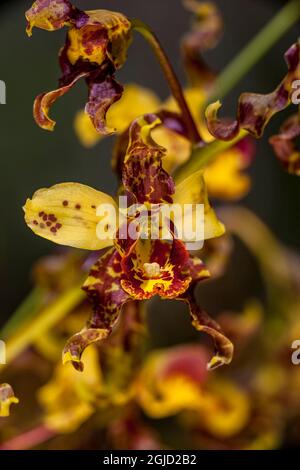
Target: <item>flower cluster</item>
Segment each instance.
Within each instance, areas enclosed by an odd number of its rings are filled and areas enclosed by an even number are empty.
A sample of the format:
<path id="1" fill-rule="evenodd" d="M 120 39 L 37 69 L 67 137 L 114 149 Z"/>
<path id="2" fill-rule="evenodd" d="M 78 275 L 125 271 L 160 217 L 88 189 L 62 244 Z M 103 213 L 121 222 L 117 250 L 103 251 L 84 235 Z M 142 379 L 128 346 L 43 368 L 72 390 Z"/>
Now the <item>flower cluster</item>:
<path id="1" fill-rule="evenodd" d="M 188 84 L 182 88 L 160 43 L 149 27 L 120 13 L 104 10 L 82 11 L 66 0 L 36 0 L 26 14 L 28 36 L 35 27 L 49 31 L 67 28 L 66 42 L 58 54 L 62 74 L 57 89 L 40 94 L 34 101 L 34 119 L 42 129 L 53 130 L 56 122 L 50 117 L 50 107 L 82 78 L 87 82 L 88 98 L 84 109 L 76 114 L 74 124 L 80 143 L 91 148 L 109 134 L 116 133 L 111 165 L 119 180 L 117 196 L 129 202 L 126 210 L 117 204 L 117 198 L 81 183 L 67 182 L 38 190 L 24 204 L 25 222 L 35 234 L 67 249 L 41 260 L 34 268 L 34 280 L 42 294 L 31 312 L 40 327 L 30 330 L 29 323 L 16 327 L 17 340 L 9 344 L 10 357 L 18 356 L 22 341 L 33 346 L 20 365 L 17 360 L 12 368 L 30 367 L 37 360 L 36 374 L 39 378 L 37 400 L 43 411 L 36 419 L 46 440 L 61 434 L 77 433 L 80 426 L 86 426 L 87 438 L 93 435 L 95 425 L 89 419 L 95 417 L 97 426 L 104 429 L 104 441 L 111 447 L 156 449 L 169 446 L 151 426 L 152 421 L 172 417 L 178 418 L 179 425 L 198 448 L 273 448 L 280 442 L 284 423 L 283 412 L 285 399 L 291 404 L 293 419 L 300 416 L 300 404 L 281 379 L 284 374 L 288 384 L 299 381 L 298 375 L 288 368 L 285 372 L 282 352 L 289 340 L 283 333 L 276 348 L 266 344 L 265 335 L 274 333 L 279 322 L 284 322 L 288 337 L 296 326 L 295 313 L 299 308 L 299 289 L 290 283 L 291 268 L 282 249 L 258 220 L 244 209 L 214 209 L 210 200 L 235 201 L 246 195 L 251 187 L 250 176 L 244 172 L 251 165 L 256 149 L 253 138 L 261 138 L 270 119 L 290 105 L 294 81 L 300 78 L 300 44 L 294 43 L 285 54 L 288 72 L 276 89 L 268 94 L 244 93 L 240 96 L 236 120 L 218 119 L 219 101 L 208 104 L 218 92 L 218 74 L 204 62 L 202 53 L 216 46 L 222 35 L 223 21 L 217 8 L 210 2 L 187 0 L 183 4 L 194 14 L 191 29 L 183 38 L 181 49 Z M 232 234 L 236 234 L 256 257 L 266 279 L 269 275 L 273 284 L 265 289 L 277 293 L 276 302 L 264 305 L 257 299 L 248 299 L 239 315 L 223 311 L 215 320 L 198 303 L 198 289 L 208 279 L 223 276 L 234 245 Z M 212 356 L 207 345 L 187 344 L 162 350 L 149 347 L 144 309 L 147 301 L 157 296 L 164 300 L 179 300 L 189 311 L 192 326 L 199 332 L 206 333 L 215 344 Z M 142 33 L 156 53 L 172 93 L 166 100 L 159 99 L 153 91 L 132 83 L 121 86 L 114 76 L 125 63 L 134 31 Z M 294 114 L 269 141 L 276 155 L 287 171 L 299 175 L 300 169 L 296 140 L 300 133 L 299 114 Z M 182 230 L 176 212 L 161 216 L 160 209 L 168 205 L 176 205 L 184 216 L 184 223 L 193 229 L 197 224 L 197 205 L 203 208 L 202 244 L 194 253 L 190 247 L 191 238 Z M 18 402 L 11 385 L 0 385 L 0 416 L 8 416 L 10 405 Z M 212 370 L 232 361 L 234 349 L 237 361 L 220 374 Z M 275 304 L 277 309 L 274 324 L 263 317 Z M 276 387 L 267 380 L 274 370 L 279 378 Z M 290 314 L 284 318 L 283 300 Z M 106 234 L 99 237 L 99 228 Z M 270 397 L 276 406 L 270 406 Z"/>

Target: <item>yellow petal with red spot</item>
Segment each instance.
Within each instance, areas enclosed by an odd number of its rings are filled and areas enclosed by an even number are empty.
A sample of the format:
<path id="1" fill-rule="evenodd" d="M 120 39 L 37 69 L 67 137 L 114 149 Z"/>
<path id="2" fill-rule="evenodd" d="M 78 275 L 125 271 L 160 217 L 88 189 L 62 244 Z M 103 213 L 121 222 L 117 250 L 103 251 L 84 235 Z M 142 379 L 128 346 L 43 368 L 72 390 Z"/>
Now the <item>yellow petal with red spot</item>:
<path id="1" fill-rule="evenodd" d="M 131 31 L 131 23 L 123 14 L 116 12 L 105 10 L 84 11 L 85 19 L 82 27 L 78 26 L 78 22 L 68 31 L 68 41 L 67 56 L 71 64 L 75 64 L 79 60 L 86 60 L 101 65 L 107 56 L 118 69 L 125 61 L 127 50 L 131 40 L 130 29 Z"/>
<path id="2" fill-rule="evenodd" d="M 216 238 L 224 234 L 225 230 L 224 226 L 218 219 L 215 212 L 211 206 L 208 199 L 207 189 L 203 175 L 203 171 L 201 170 L 191 175 L 178 184 L 176 186 L 176 191 L 173 200 L 174 204 L 179 204 L 183 206 L 186 204 L 192 204 L 192 210 L 186 212 L 183 221 L 185 227 L 196 227 L 196 204 L 204 204 L 204 239 Z M 175 222 L 174 220 L 176 227 L 176 219 Z"/>
<path id="3" fill-rule="evenodd" d="M 141 115 L 159 110 L 160 102 L 157 96 L 150 90 L 139 86 L 135 84 L 127 84 L 124 88 L 122 99 L 111 106 L 106 115 L 107 127 L 115 129 L 120 133 L 126 130 L 126 129 L 134 119 Z M 92 147 L 103 137 L 95 129 L 89 116 L 82 110 L 77 113 L 74 124 L 76 134 L 84 147 Z"/>
<path id="4" fill-rule="evenodd" d="M 76 183 L 63 183 L 39 190 L 33 195 L 32 199 L 28 199 L 24 207 L 25 216 L 25 220 L 28 226 L 38 235 L 61 245 L 65 245 L 90 250 L 96 250 L 104 248 L 113 244 L 115 221 L 110 217 L 116 207 L 113 199 L 108 195 L 82 184 Z M 100 221 L 102 222 L 107 220 L 107 238 L 97 236 L 97 226 Z M 101 212 L 103 215 L 97 215 L 97 209 L 102 208 Z M 106 207 L 111 209 L 111 211 L 103 209 Z"/>

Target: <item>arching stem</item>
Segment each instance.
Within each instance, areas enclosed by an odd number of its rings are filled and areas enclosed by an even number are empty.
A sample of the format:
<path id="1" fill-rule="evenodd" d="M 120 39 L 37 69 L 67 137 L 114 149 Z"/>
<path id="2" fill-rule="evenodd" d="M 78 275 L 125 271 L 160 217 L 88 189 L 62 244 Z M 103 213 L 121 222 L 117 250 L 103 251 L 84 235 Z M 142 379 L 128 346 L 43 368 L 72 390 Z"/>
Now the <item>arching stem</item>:
<path id="1" fill-rule="evenodd" d="M 149 27 L 141 21 L 137 19 L 132 19 L 132 25 L 133 29 L 140 33 L 145 38 L 152 48 L 157 58 L 174 97 L 177 102 L 188 130 L 190 139 L 193 144 L 200 144 L 203 142 L 186 101 L 182 88 L 173 68 L 159 40 Z"/>

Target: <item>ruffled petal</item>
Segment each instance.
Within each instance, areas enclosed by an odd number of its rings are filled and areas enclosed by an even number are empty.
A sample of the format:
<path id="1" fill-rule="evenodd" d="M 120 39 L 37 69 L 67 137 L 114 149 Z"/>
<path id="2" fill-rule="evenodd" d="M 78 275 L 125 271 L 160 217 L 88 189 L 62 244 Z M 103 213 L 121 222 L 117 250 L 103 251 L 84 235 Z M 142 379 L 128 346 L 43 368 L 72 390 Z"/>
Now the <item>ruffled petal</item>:
<path id="1" fill-rule="evenodd" d="M 151 90 L 139 86 L 135 84 L 126 84 L 124 87 L 124 91 L 121 100 L 117 102 L 108 110 L 106 118 L 108 128 L 116 129 L 119 134 L 125 131 L 134 119 L 141 115 L 159 110 L 160 102 L 158 98 Z M 82 110 L 77 113 L 74 124 L 75 130 L 78 137 L 83 146 L 88 147 L 93 147 L 103 137 L 96 130 L 89 116 Z"/>
<path id="2" fill-rule="evenodd" d="M 287 171 L 292 174 L 300 175 L 300 151 L 296 147 L 296 140 L 300 135 L 300 114 L 298 113 L 289 118 L 284 124 L 281 128 L 279 134 L 271 137 L 269 141 L 272 146 L 275 153 L 278 159 Z"/>
<path id="3" fill-rule="evenodd" d="M 292 85 L 294 81 L 300 78 L 300 44 L 296 43 L 285 53 L 285 59 L 288 66 L 288 73 L 274 92 L 265 95 L 250 93 L 243 93 L 240 97 L 238 105 L 237 119 L 233 121 L 218 119 L 218 111 L 222 104 L 218 101 L 208 106 L 206 113 L 207 126 L 211 134 L 216 138 L 220 140 L 229 141 L 236 137 L 241 128 L 246 130 L 257 138 L 261 137 L 265 127 L 273 115 L 285 109 L 291 103 L 291 95 L 293 91 Z"/>
<path id="4" fill-rule="evenodd" d="M 82 355 L 85 349 L 90 345 L 98 341 L 105 339 L 108 335 L 108 330 L 104 329 L 90 328 L 86 328 L 74 335 L 68 340 L 63 350 L 63 365 L 71 362 L 75 369 L 81 372 L 84 370 L 84 366 L 81 360 Z"/>
<path id="5" fill-rule="evenodd" d="M 188 131 L 182 117 L 177 112 L 166 110 L 161 110 L 155 114 L 160 121 L 151 131 L 151 135 L 155 142 L 161 147 L 165 149 L 164 157 L 162 161 L 164 169 L 169 173 L 174 170 L 177 166 L 183 163 L 189 158 L 191 150 L 191 144 L 188 138 Z M 126 128 L 122 134 L 117 139 L 113 152 L 112 166 L 118 175 L 122 176 L 123 165 L 130 139 L 130 129 Z"/>
<path id="6" fill-rule="evenodd" d="M 68 0 L 36 0 L 32 6 L 25 14 L 27 21 L 27 26 L 26 31 L 29 37 L 31 36 L 33 27 L 35 27 L 49 31 L 53 31 L 64 27 L 70 20 L 77 10 Z"/>
<path id="7" fill-rule="evenodd" d="M 81 371 L 83 370 L 83 365 L 81 357 L 85 349 L 91 344 L 108 337 L 118 319 L 121 308 L 130 298 L 122 289 L 120 284 L 121 278 L 121 258 L 117 251 L 113 248 L 103 255 L 91 269 L 89 276 L 83 286 L 93 307 L 93 313 L 86 327 L 81 331 L 70 338 L 65 347 L 63 353 L 63 363 L 71 362 L 75 368 Z"/>
<path id="8" fill-rule="evenodd" d="M 55 126 L 56 122 L 50 118 L 49 113 L 50 109 L 57 99 L 65 95 L 77 82 L 81 78 L 87 75 L 86 73 L 79 73 L 72 82 L 55 90 L 48 92 L 43 93 L 37 96 L 34 102 L 34 106 L 33 110 L 34 118 L 37 124 L 42 128 L 46 130 L 53 131 Z"/>
<path id="9" fill-rule="evenodd" d="M 161 124 L 160 119 L 155 115 L 148 114 L 135 120 L 132 124 L 129 131 L 129 143 L 124 161 L 122 178 L 125 189 L 135 195 L 138 202 L 143 204 L 145 202 L 156 204 L 163 202 L 172 202 L 172 195 L 174 192 L 174 181 L 162 167 L 162 159 L 165 154 L 165 149 L 154 142 L 151 136 L 151 132 L 156 126 Z"/>
<path id="10" fill-rule="evenodd" d="M 208 370 L 212 370 L 225 364 L 229 364 L 232 360 L 233 354 L 233 345 L 229 339 L 225 336 L 217 322 L 212 319 L 209 315 L 198 306 L 190 289 L 189 291 L 185 296 L 177 300 L 183 300 L 188 305 L 192 319 L 192 324 L 198 331 L 206 333 L 212 337 L 215 347 L 215 354 L 207 365 Z"/>
<path id="11" fill-rule="evenodd" d="M 4 384 L 0 384 L 0 417 L 8 417 L 10 414 L 10 405 L 15 404 L 19 403 L 19 399 L 15 397 L 14 392 L 12 388 L 9 384 L 5 383 Z"/>
<path id="12" fill-rule="evenodd" d="M 109 60 L 116 70 L 124 64 L 127 54 L 127 50 L 131 41 L 131 22 L 121 13 L 105 10 L 85 11 L 85 21 L 78 22 L 77 20 L 68 33 L 68 39 L 66 45 L 67 49 L 66 53 L 70 63 L 73 65 L 81 61 L 87 61 L 95 64 L 102 65 L 105 59 Z"/>
<path id="13" fill-rule="evenodd" d="M 100 74 L 100 77 L 95 79 L 94 77 L 87 80 L 89 88 L 89 98 L 86 106 L 85 111 L 90 118 L 96 131 L 103 135 L 108 135 L 116 132 L 117 128 L 109 128 L 106 124 L 106 114 L 111 105 L 120 99 L 123 92 L 123 88 L 113 77 L 109 76 L 103 78 Z"/>
<path id="14" fill-rule="evenodd" d="M 115 226 L 116 222 L 112 216 L 116 211 L 116 207 L 113 199 L 108 195 L 82 184 L 76 183 L 63 183 L 47 188 L 38 190 L 33 196 L 32 199 L 28 199 L 24 207 L 25 216 L 25 220 L 28 226 L 38 235 L 61 245 L 65 245 L 90 250 L 96 250 L 104 248 L 113 244 L 116 228 Z M 104 219 L 107 226 L 107 232 L 101 233 L 97 230 L 99 223 L 104 224 Z M 101 215 L 97 215 L 97 210 L 101 207 Z"/>
<path id="15" fill-rule="evenodd" d="M 34 115 L 37 123 L 44 129 L 53 130 L 55 123 L 48 116 L 50 106 L 61 96 L 68 92 L 78 79 L 85 75 L 89 89 L 89 100 L 86 106 L 86 111 L 91 118 L 96 130 L 106 135 L 114 131 L 105 125 L 105 116 L 109 107 L 121 97 L 124 88 L 115 81 L 114 74 L 125 62 L 128 48 L 131 41 L 131 23 L 123 14 L 104 10 L 99 10 L 83 12 L 72 6 L 68 1 L 58 0 L 38 0 L 27 13 L 29 35 L 33 26 L 49 30 L 59 29 L 65 25 L 69 26 L 66 43 L 60 52 L 59 56 L 62 73 L 58 89 L 38 96 L 35 102 Z"/>

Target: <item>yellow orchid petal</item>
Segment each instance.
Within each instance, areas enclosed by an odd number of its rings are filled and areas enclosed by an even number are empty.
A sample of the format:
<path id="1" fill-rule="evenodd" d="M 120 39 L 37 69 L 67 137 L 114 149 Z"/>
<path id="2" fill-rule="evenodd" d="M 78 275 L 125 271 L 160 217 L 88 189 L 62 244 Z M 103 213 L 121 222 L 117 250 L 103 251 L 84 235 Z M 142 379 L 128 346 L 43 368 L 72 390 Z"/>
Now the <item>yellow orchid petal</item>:
<path id="1" fill-rule="evenodd" d="M 28 199 L 24 207 L 25 216 L 25 220 L 28 226 L 38 235 L 61 245 L 65 245 L 90 250 L 96 250 L 104 248 L 113 244 L 114 231 L 114 222 L 106 211 L 107 219 L 104 215 L 97 215 L 97 208 L 101 205 L 108 205 L 112 208 L 116 207 L 113 199 L 108 195 L 82 184 L 76 183 L 61 183 L 48 188 L 40 189 L 33 195 L 32 199 Z M 106 239 L 101 239 L 97 237 L 97 224 L 105 218 L 108 228 L 111 227 Z"/>
<path id="2" fill-rule="evenodd" d="M 184 410 L 198 410 L 202 402 L 201 379 L 202 374 L 205 375 L 205 365 L 206 355 L 202 362 L 201 350 L 197 351 L 197 348 L 185 346 L 181 346 L 170 350 L 153 352 L 148 358 L 136 382 L 135 387 L 136 400 L 147 415 L 153 418 L 162 418 L 174 415 Z M 193 377 L 190 373 L 191 369 L 195 372 Z"/>
<path id="3" fill-rule="evenodd" d="M 44 2 L 44 4 L 39 0 L 34 2 L 32 6 L 25 14 L 27 22 L 26 33 L 27 31 L 28 36 L 31 36 L 33 27 L 40 28 L 49 31 L 53 31 L 59 29 L 68 24 L 71 15 L 75 13 L 76 8 L 72 6 L 68 0 L 54 0 L 50 2 Z"/>
<path id="4" fill-rule="evenodd" d="M 175 194 L 173 197 L 173 203 L 182 205 L 189 204 L 204 204 L 204 239 L 217 238 L 225 233 L 225 227 L 218 219 L 214 210 L 210 205 L 208 198 L 207 190 L 202 170 L 201 170 L 191 175 L 177 185 Z M 195 227 L 196 211 L 194 207 L 185 217 L 184 224 L 187 226 Z M 190 220 L 186 220 L 187 216 Z M 175 225 L 176 227 L 176 220 Z"/>
<path id="5" fill-rule="evenodd" d="M 220 154 L 205 170 L 205 179 L 210 196 L 224 199 L 233 200 L 241 198 L 246 195 L 250 188 L 251 180 L 249 176 L 241 172 L 243 168 L 243 158 L 239 149 L 234 147 Z"/>
<path id="6" fill-rule="evenodd" d="M 208 385 L 208 393 L 206 397 L 203 401 L 203 407 L 201 411 L 201 422 L 205 428 L 215 436 L 221 438 L 228 438 L 240 432 L 247 423 L 250 413 L 250 402 L 245 392 L 233 383 L 225 380 L 215 379 Z"/>
<path id="7" fill-rule="evenodd" d="M 68 32 L 68 40 L 67 57 L 73 66 L 78 60 L 85 60 L 102 65 L 107 55 L 118 68 L 125 62 L 128 47 L 131 41 L 131 23 L 123 14 L 116 12 L 101 9 L 84 12 L 86 20 L 85 24 L 81 27 L 76 24 L 71 27 Z"/>
<path id="8" fill-rule="evenodd" d="M 100 394 L 103 387 L 102 376 L 97 349 L 92 346 L 85 351 L 86 367 L 83 372 L 79 373 L 70 364 L 64 365 L 60 363 L 56 368 L 53 376 L 47 384 L 38 391 L 38 399 L 44 410 L 44 419 L 45 423 L 48 428 L 60 433 L 66 433 L 75 431 L 85 421 L 92 415 L 95 409 L 94 403 L 98 394 Z"/>
<path id="9" fill-rule="evenodd" d="M 127 84 L 124 88 L 122 99 L 111 106 L 107 113 L 106 117 L 107 127 L 115 129 L 119 133 L 124 132 L 133 120 L 137 118 L 138 116 L 157 111 L 160 106 L 159 98 L 149 89 L 133 84 Z M 74 125 L 75 131 L 82 145 L 89 148 L 97 144 L 102 137 L 95 129 L 90 118 L 83 109 L 76 114 Z"/>
<path id="10" fill-rule="evenodd" d="M 90 148 L 94 146 L 101 140 L 103 136 L 97 132 L 95 128 L 89 115 L 83 110 L 79 110 L 76 115 L 74 122 L 74 129 L 77 136 L 81 144 L 86 148 Z"/>
<path id="11" fill-rule="evenodd" d="M 118 132 L 124 132 L 133 120 L 142 115 L 152 113 L 158 110 L 160 106 L 159 98 L 149 89 L 133 84 L 127 84 L 124 88 L 124 92 L 121 100 L 113 105 L 107 113 L 107 120 L 108 124 L 117 129 Z"/>

